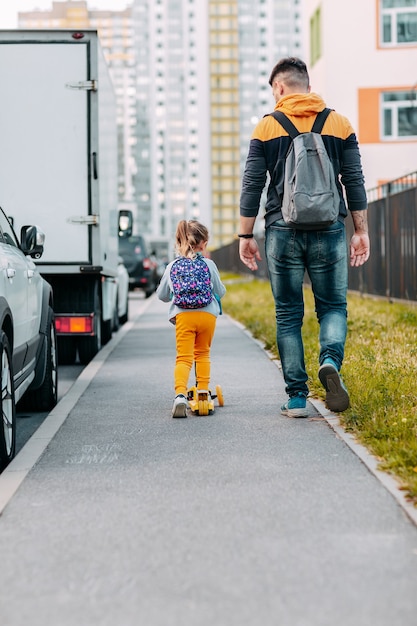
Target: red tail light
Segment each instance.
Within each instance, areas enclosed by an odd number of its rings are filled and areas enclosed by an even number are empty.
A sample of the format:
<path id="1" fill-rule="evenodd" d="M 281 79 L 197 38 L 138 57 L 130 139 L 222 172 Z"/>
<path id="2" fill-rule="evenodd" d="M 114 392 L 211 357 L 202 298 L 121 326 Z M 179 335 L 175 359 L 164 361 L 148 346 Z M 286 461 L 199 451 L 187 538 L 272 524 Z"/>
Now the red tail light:
<path id="1" fill-rule="evenodd" d="M 55 315 L 55 322 L 57 334 L 67 335 L 72 334 L 83 334 L 94 335 L 94 313 L 89 315 Z"/>

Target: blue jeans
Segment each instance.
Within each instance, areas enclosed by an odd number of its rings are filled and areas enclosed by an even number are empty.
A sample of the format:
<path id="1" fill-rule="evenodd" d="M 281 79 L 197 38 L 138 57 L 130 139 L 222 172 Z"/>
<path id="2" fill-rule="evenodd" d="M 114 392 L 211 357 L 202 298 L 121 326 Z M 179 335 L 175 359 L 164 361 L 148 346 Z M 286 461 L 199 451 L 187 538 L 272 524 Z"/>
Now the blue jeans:
<path id="1" fill-rule="evenodd" d="M 275 302 L 277 334 L 277 344 L 280 356 L 287 393 L 290 397 L 299 393 L 308 394 L 307 382 L 308 378 L 305 367 L 304 350 L 301 331 L 304 313 L 303 284 L 305 270 L 311 281 L 315 302 L 315 310 L 320 327 L 319 340 L 320 344 L 319 365 L 329 356 L 340 370 L 342 364 L 347 331 L 347 304 L 346 300 L 348 281 L 347 250 L 345 227 L 340 221 L 321 231 L 305 231 L 295 230 L 285 225 L 284 220 L 278 220 L 266 229 L 265 249 L 272 290 Z"/>

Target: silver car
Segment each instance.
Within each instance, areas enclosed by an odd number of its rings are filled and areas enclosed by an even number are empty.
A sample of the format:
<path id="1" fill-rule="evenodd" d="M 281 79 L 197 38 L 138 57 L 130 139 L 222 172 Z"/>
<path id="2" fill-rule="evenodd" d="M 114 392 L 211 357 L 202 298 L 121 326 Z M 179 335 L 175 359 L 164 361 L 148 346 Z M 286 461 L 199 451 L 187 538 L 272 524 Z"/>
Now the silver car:
<path id="1" fill-rule="evenodd" d="M 14 456 L 16 439 L 16 405 L 19 401 L 26 410 L 39 411 L 49 411 L 57 404 L 57 388 L 58 379 L 57 372 L 56 332 L 54 320 L 52 288 L 41 276 L 32 258 L 39 259 L 43 252 L 44 234 L 35 226 L 22 226 L 20 243 L 16 236 L 10 222 L 1 208 L 0 210 L 0 368 L 1 390 L 0 459 L 0 472 L 4 469 Z"/>

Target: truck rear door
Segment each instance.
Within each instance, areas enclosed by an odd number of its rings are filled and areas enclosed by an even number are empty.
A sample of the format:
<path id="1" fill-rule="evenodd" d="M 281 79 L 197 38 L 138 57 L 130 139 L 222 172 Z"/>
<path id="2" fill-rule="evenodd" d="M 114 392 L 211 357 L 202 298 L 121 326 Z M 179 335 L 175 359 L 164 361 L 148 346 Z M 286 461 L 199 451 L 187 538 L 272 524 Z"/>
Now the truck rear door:
<path id="1" fill-rule="evenodd" d="M 0 42 L 0 79 L 2 86 L 0 102 L 0 202 L 7 214 L 14 218 L 17 232 L 24 223 L 36 224 L 44 230 L 46 237 L 45 250 L 40 264 L 86 264 L 90 262 L 89 238 L 91 230 L 83 224 L 91 212 L 90 189 L 90 164 L 89 44 L 46 41 L 36 41 L 35 30 L 33 40 Z"/>

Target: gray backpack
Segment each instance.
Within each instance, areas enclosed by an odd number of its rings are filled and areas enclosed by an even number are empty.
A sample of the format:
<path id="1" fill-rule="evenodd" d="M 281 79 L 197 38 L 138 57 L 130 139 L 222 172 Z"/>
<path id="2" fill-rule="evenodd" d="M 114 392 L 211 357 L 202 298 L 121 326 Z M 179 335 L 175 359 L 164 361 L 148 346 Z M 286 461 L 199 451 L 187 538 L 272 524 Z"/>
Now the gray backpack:
<path id="1" fill-rule="evenodd" d="M 336 222 L 338 218 L 340 198 L 336 184 L 334 170 L 326 150 L 320 133 L 331 109 L 325 109 L 316 116 L 311 132 L 300 133 L 284 113 L 276 111 L 271 114 L 283 127 L 288 133 L 292 140 L 290 147 L 286 156 L 284 179 L 284 190 L 281 210 L 284 221 L 290 226 L 302 230 L 312 230 L 321 229 Z"/>

